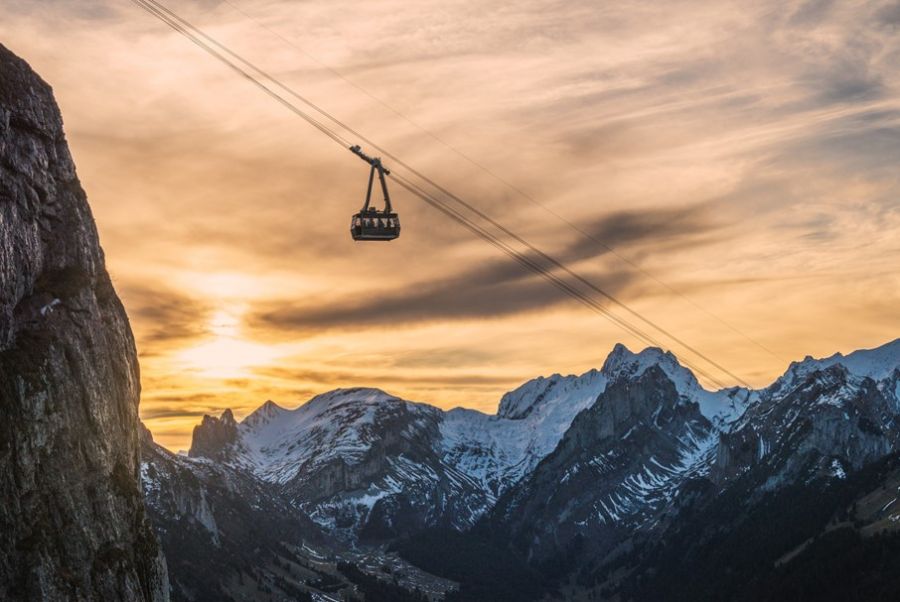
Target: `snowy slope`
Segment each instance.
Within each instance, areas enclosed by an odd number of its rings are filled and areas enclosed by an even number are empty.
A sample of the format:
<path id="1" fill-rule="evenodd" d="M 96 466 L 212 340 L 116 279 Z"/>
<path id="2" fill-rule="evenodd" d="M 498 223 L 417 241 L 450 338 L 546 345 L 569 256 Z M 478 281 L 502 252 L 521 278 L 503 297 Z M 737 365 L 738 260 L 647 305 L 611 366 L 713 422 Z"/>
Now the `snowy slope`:
<path id="1" fill-rule="evenodd" d="M 793 362 L 784 375 L 777 380 L 768 390 L 773 394 L 787 394 L 788 390 L 804 380 L 809 374 L 837 365 L 843 366 L 850 374 L 862 378 L 870 378 L 875 381 L 882 381 L 893 378 L 895 372 L 900 369 L 900 338 L 876 348 L 855 351 L 845 356 L 839 352 L 827 358 L 816 359 L 808 355 L 802 362 Z M 894 397 L 900 397 L 895 391 Z"/>
<path id="2" fill-rule="evenodd" d="M 650 539 L 698 495 L 715 496 L 740 478 L 754 478 L 753 496 L 812 479 L 841 479 L 900 447 L 900 406 L 896 398 L 900 368 L 897 341 L 877 349 L 796 363 L 771 387 L 754 392 L 738 388 L 709 393 L 670 355 L 651 348 L 635 355 L 617 346 L 600 372 L 609 381 L 597 402 L 577 416 L 557 447 L 502 495 L 486 519 L 492 533 L 508 539 L 528 558 L 547 559 L 566 552 L 578 542 L 590 547 L 592 555 L 608 554 L 639 532 Z M 534 413 L 527 405 L 517 403 L 518 416 Z"/>
<path id="3" fill-rule="evenodd" d="M 411 418 L 404 426 L 403 436 L 410 438 L 421 437 L 430 422 L 435 422 L 440 411 L 430 406 L 405 401 L 376 389 L 339 389 L 315 397 L 293 410 L 284 409 L 269 401 L 245 418 L 238 427 L 239 440 L 230 462 L 250 469 L 263 480 L 282 484 L 296 477 L 303 471 L 310 471 L 338 458 L 351 466 L 360 463 L 375 442 L 380 440 L 380 428 L 402 415 Z"/>
<path id="4" fill-rule="evenodd" d="M 711 421 L 702 414 L 698 403 L 682 394 L 669 372 L 659 363 L 640 364 L 643 358 L 628 357 L 624 366 L 629 373 L 613 378 L 596 404 L 579 414 L 554 451 L 503 496 L 487 518 L 494 531 L 523 544 L 522 552 L 531 557 L 546 558 L 560 551 L 560 545 L 582 536 L 604 551 L 607 545 L 615 546 L 621 533 L 652 528 L 670 508 L 679 488 L 690 480 L 709 476 L 719 432 Z M 614 363 L 605 367 L 611 372 L 621 367 Z"/>
<path id="5" fill-rule="evenodd" d="M 565 376 L 555 375 L 530 381 L 502 398 L 497 415 L 492 416 L 471 410 L 459 408 L 447 412 L 440 426 L 442 437 L 442 453 L 445 460 L 481 483 L 495 497 L 528 472 L 557 445 L 577 414 L 594 403 L 608 382 L 608 378 L 595 369 L 580 376 Z"/>
<path id="6" fill-rule="evenodd" d="M 220 419 L 207 418 L 195 433 L 196 453 L 251 473 L 266 482 L 276 485 L 295 506 L 304 510 L 321 525 L 353 537 L 359 533 L 388 538 L 424 526 L 447 524 L 460 528 L 472 524 L 508 490 L 530 473 L 558 447 L 578 415 L 590 409 L 612 384 L 621 381 L 635 383 L 651 370 L 671 384 L 675 397 L 647 413 L 655 422 L 664 408 L 696 408 L 696 421 L 708 421 L 709 426 L 683 425 L 683 432 L 673 434 L 664 457 L 644 458 L 637 464 L 621 464 L 617 494 L 639 506 L 647 500 L 668 498 L 674 486 L 689 475 L 708 474 L 720 436 L 739 430 L 746 432 L 748 420 L 760 425 L 760 413 L 772 414 L 791 391 L 824 369 L 845 370 L 848 377 L 815 398 L 816 403 L 840 406 L 858 391 L 866 377 L 879 378 L 877 388 L 900 410 L 900 342 L 896 341 L 880 348 L 796 363 L 772 386 L 758 391 L 738 387 L 708 392 L 672 354 L 650 347 L 636 354 L 617 344 L 600 369 L 576 375 L 535 378 L 503 396 L 495 415 L 459 408 L 447 412 L 430 405 L 403 400 L 376 389 L 341 389 L 318 395 L 293 411 L 267 402 L 237 425 L 229 413 Z M 773 444 L 770 437 L 758 444 L 760 458 Z M 607 460 L 583 457 L 583 467 L 597 466 Z"/>
<path id="7" fill-rule="evenodd" d="M 758 396 L 757 392 L 734 388 L 713 392 L 705 390 L 690 371 L 679 364 L 675 356 L 656 348 L 647 348 L 635 354 L 622 345 L 617 344 L 599 371 L 592 370 L 579 376 L 563 376 L 556 374 L 531 380 L 502 397 L 497 414 L 492 416 L 470 410 L 456 409 L 447 413 L 441 425 L 444 458 L 479 481 L 495 495 L 500 495 L 507 488 L 529 472 L 554 449 L 579 413 L 592 406 L 610 382 L 620 379 L 636 380 L 652 366 L 658 366 L 671 381 L 682 398 L 698 404 L 701 413 L 717 427 L 722 428 L 737 419 Z"/>
<path id="8" fill-rule="evenodd" d="M 319 395 L 293 410 L 267 402 L 238 424 L 229 411 L 219 418 L 206 417 L 196 429 L 191 454 L 252 475 L 269 485 L 285 501 L 332 534 L 351 540 L 388 541 L 437 525 L 464 529 L 496 507 L 558 510 L 564 518 L 558 521 L 548 514 L 540 520 L 563 528 L 563 539 L 587 532 L 602 534 L 628 525 L 649 529 L 676 505 L 681 486 L 699 477 L 721 484 L 753 468 L 770 462 L 773 487 L 801 475 L 803 467 L 814 466 L 819 473 L 855 468 L 890 449 L 900 430 L 900 341 L 879 348 L 791 364 L 786 373 L 768 388 L 755 391 L 737 387 L 710 392 L 671 354 L 652 347 L 635 354 L 622 345 L 615 346 L 601 368 L 577 375 L 535 378 L 503 396 L 495 415 L 459 408 L 448 411 L 395 397 L 377 389 L 340 389 Z M 529 527 L 510 523 L 514 532 Z"/>

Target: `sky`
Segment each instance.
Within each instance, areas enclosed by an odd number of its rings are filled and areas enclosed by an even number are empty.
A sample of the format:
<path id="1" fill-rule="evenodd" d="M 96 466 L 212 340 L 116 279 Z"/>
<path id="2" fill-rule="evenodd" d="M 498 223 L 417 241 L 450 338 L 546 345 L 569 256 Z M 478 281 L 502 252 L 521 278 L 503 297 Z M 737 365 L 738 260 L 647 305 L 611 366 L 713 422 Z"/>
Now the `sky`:
<path id="1" fill-rule="evenodd" d="M 509 228 L 728 371 L 724 372 L 607 300 L 602 302 L 614 316 L 652 332 L 653 341 L 699 369 L 705 385 L 768 384 L 796 359 L 877 346 L 900 335 L 900 2 L 808 1 L 717 2 L 424 0 L 420 1 L 169 0 L 165 3 L 223 43 Z M 402 236 L 388 245 L 352 242 L 348 218 L 363 204 L 368 166 L 127 0 L 1 0 L 0 42 L 27 60 L 54 87 L 82 184 L 88 193 L 111 275 L 134 328 L 142 374 L 141 416 L 159 442 L 174 450 L 189 447 L 191 430 L 203 415 L 232 407 L 239 418 L 270 399 L 290 408 L 335 387 L 375 386 L 407 399 L 494 412 L 502 393 L 537 375 L 580 373 L 600 366 L 616 341 L 636 350 L 648 344 L 549 285 L 415 197 L 395 187 L 391 195 L 403 221 Z"/>

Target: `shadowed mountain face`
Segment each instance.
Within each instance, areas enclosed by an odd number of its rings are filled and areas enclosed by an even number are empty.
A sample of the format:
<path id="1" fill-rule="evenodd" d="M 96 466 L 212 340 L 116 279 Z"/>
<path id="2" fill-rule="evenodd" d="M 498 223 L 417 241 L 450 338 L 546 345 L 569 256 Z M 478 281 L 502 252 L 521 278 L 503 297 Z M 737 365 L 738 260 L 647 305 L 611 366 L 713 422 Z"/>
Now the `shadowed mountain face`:
<path id="1" fill-rule="evenodd" d="M 503 534 L 530 560 L 538 560 L 565 549 L 578 539 L 590 542 L 594 554 L 603 554 L 636 531 L 651 528 L 660 521 L 660 513 L 668 509 L 679 487 L 688 480 L 707 476 L 718 433 L 700 411 L 698 404 L 680 396 L 674 384 L 658 366 L 652 366 L 635 379 L 620 379 L 611 384 L 592 407 L 579 414 L 553 453 L 504 497 L 492 511 L 491 517 L 502 525 Z"/>
<path id="2" fill-rule="evenodd" d="M 138 477 L 138 417 L 139 383 L 137 357 L 127 317 L 107 274 L 95 226 L 64 137 L 61 118 L 50 88 L 22 61 L 0 45 L 0 414 L 0 598 L 7 600 L 168 600 L 166 570 L 155 537 L 145 517 Z"/>
<path id="3" fill-rule="evenodd" d="M 202 457 L 192 458 L 173 454 L 154 443 L 149 432 L 145 430 L 142 445 L 142 476 L 148 512 L 158 532 L 166 555 L 172 586 L 172 599 L 178 601 L 263 601 L 360 600 L 360 593 L 368 600 L 389 600 L 393 602 L 427 602 L 417 589 L 438 596 L 453 586 L 451 582 L 428 575 L 394 556 L 353 550 L 330 533 L 326 533 L 272 483 L 261 480 L 251 472 Z"/>
<path id="4" fill-rule="evenodd" d="M 294 410 L 286 410 L 269 401 L 238 424 L 228 410 L 219 418 L 207 417 L 195 428 L 191 456 L 207 458 L 249 473 L 273 485 L 284 496 L 325 529 L 347 540 L 385 541 L 431 527 L 469 528 L 495 503 L 498 496 L 526 474 L 557 445 L 579 411 L 591 406 L 610 380 L 626 378 L 653 365 L 663 373 L 670 371 L 689 396 L 703 391 L 673 357 L 652 348 L 636 355 L 622 347 L 616 349 L 601 371 L 592 370 L 580 376 L 559 376 L 535 379 L 503 397 L 497 416 L 464 409 L 446 411 L 424 404 L 405 401 L 375 389 L 343 389 L 320 395 Z M 708 407 L 718 415 L 731 399 L 723 394 L 720 404 L 710 403 Z"/>
<path id="5" fill-rule="evenodd" d="M 783 600 L 785 592 L 810 586 L 809 575 L 800 575 L 785 567 L 777 586 L 767 583 L 772 566 L 793 561 L 792 549 L 802 564 L 807 540 L 824 536 L 834 528 L 847 528 L 857 554 L 877 554 L 900 546 L 900 542 L 870 542 L 872 521 L 893 532 L 900 517 L 900 509 L 891 510 L 896 494 L 877 511 L 853 520 L 852 501 L 884 486 L 888 469 L 869 469 L 899 450 L 900 437 L 900 340 L 877 349 L 795 364 L 769 388 L 751 393 L 746 410 L 732 421 L 717 425 L 700 414 L 698 405 L 678 393 L 674 380 L 654 367 L 637 378 L 611 382 L 592 408 L 581 413 L 553 452 L 502 497 L 474 530 L 473 539 L 488 542 L 538 570 L 552 587 L 559 587 L 559 579 L 577 576 L 568 594 L 589 592 L 598 599 L 675 600 L 757 599 L 755 594 Z M 482 584 L 464 582 L 459 599 L 467 601 L 496 594 Z M 879 587 L 894 587 L 874 569 L 864 575 Z M 704 585 L 684 575 L 706 574 L 712 565 L 718 568 Z M 424 552 L 413 543 L 405 554 L 412 559 Z M 424 565 L 435 568 L 426 552 Z M 855 562 L 848 557 L 831 565 Z"/>
<path id="6" fill-rule="evenodd" d="M 270 485 L 247 474 L 208 460 L 193 460 L 175 455 L 154 444 L 150 432 L 145 429 L 142 444 L 142 478 L 149 516 L 159 530 L 172 580 L 173 600 L 215 600 L 242 599 L 242 593 L 269 587 L 284 597 L 298 591 L 297 577 L 284 568 L 296 562 L 303 550 L 325 549 L 326 536 L 303 513 L 298 512 L 272 491 Z"/>
<path id="7" fill-rule="evenodd" d="M 872 354 L 870 363 L 857 366 L 826 362 L 802 370 L 796 364 L 774 385 L 749 396 L 754 400 L 739 418 L 717 426 L 702 415 L 699 405 L 679 393 L 674 380 L 654 365 L 636 379 L 621 379 L 608 386 L 595 405 L 578 416 L 553 453 L 510 490 L 493 509 L 487 522 L 499 537 L 510 540 L 525 557 L 538 562 L 565 553 L 572 545 L 584 545 L 600 556 L 621 545 L 631 545 L 634 538 L 656 534 L 679 512 L 686 491 L 703 484 L 718 492 L 727 488 L 750 471 L 761 479 L 747 495 L 748 504 L 757 501 L 765 494 L 795 483 L 844 475 L 882 458 L 897 449 L 900 438 L 897 387 L 900 365 L 899 345 L 891 344 Z M 876 365 L 886 356 L 898 367 L 869 374 L 868 367 Z"/>

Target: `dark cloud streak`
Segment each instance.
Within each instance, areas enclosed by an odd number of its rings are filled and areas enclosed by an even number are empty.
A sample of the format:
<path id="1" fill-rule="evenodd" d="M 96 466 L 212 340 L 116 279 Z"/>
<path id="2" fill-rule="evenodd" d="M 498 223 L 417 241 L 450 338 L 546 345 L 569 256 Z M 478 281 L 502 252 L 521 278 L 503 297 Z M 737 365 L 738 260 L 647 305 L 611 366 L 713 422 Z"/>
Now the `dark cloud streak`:
<path id="1" fill-rule="evenodd" d="M 211 308 L 207 303 L 169 290 L 148 287 L 141 285 L 126 284 L 117 287 L 132 320 L 137 320 L 143 328 L 139 334 L 139 341 L 142 345 L 142 352 L 153 354 L 145 348 L 156 344 L 165 344 L 197 338 L 206 333 L 205 326 Z"/>
<path id="2" fill-rule="evenodd" d="M 488 319 L 544 309 L 568 300 L 567 295 L 526 268 L 506 258 L 498 258 L 459 273 L 366 299 L 353 299 L 342 302 L 279 306 L 261 309 L 250 322 L 281 330 L 310 331 L 335 327 L 368 326 L 425 322 L 446 319 Z M 579 237 L 552 257 L 568 267 L 587 260 L 595 260 L 608 253 L 607 248 L 648 243 L 671 250 L 696 244 L 715 227 L 701 205 L 684 209 L 668 209 L 615 212 L 583 227 L 589 237 Z M 573 270 L 610 295 L 619 295 L 632 284 L 636 274 L 623 269 L 599 271 L 598 267 L 586 269 L 580 267 Z M 588 288 L 554 267 L 534 252 L 528 252 L 528 260 L 553 270 L 574 288 L 596 297 Z"/>

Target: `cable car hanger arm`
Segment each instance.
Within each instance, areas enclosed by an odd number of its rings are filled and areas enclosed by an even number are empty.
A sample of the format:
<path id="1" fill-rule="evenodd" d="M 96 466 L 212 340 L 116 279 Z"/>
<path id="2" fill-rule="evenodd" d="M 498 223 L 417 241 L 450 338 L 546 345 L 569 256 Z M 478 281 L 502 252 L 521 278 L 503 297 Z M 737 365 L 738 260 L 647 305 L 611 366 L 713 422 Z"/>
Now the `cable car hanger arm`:
<path id="1" fill-rule="evenodd" d="M 380 157 L 373 158 L 364 153 L 359 145 L 355 145 L 348 148 L 355 154 L 371 166 L 369 181 L 365 203 L 363 208 L 363 212 L 368 211 L 370 204 L 372 188 L 374 176 L 377 171 L 384 198 L 385 207 L 384 212 L 388 214 L 392 213 L 392 207 L 389 193 L 386 182 L 385 175 L 390 175 L 390 170 L 384 167 L 381 161 Z"/>
<path id="2" fill-rule="evenodd" d="M 349 150 L 358 156 L 363 160 L 369 164 L 373 166 L 378 165 L 385 175 L 390 175 L 390 170 L 382 165 L 380 157 L 376 158 L 370 157 L 362 151 L 360 145 L 355 145 L 350 147 L 349 146 Z"/>

